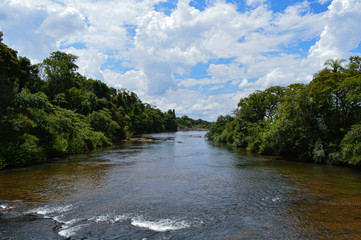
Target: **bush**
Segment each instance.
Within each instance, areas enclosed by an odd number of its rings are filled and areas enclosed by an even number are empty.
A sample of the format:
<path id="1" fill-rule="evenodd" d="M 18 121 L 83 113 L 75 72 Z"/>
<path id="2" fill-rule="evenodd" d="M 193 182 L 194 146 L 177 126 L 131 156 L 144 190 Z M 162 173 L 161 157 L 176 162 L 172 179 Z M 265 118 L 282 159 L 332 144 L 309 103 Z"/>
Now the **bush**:
<path id="1" fill-rule="evenodd" d="M 358 125 L 353 125 L 350 131 L 346 134 L 341 143 L 341 150 L 342 158 L 343 162 L 345 162 L 351 165 L 360 165 L 361 163 L 361 124 L 356 124 Z"/>
<path id="2" fill-rule="evenodd" d="M 95 111 L 87 117 L 87 120 L 95 131 L 99 131 L 105 134 L 105 136 L 106 136 L 111 139 L 115 139 L 116 137 L 117 132 L 120 130 L 120 126 L 116 122 L 112 120 L 112 117 L 110 111 L 106 109 L 104 109 L 99 111 Z"/>

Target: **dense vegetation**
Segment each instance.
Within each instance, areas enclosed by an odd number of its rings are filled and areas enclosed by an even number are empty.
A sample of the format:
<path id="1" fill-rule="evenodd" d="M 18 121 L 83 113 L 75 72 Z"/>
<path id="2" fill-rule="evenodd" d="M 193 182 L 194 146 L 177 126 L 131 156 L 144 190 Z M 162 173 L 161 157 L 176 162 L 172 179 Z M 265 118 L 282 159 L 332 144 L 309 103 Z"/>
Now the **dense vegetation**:
<path id="1" fill-rule="evenodd" d="M 179 130 L 184 130 L 201 129 L 208 129 L 211 127 L 212 123 L 201 119 L 195 120 L 185 115 L 186 116 L 178 117 L 176 118 L 176 122 Z"/>
<path id="2" fill-rule="evenodd" d="M 262 91 L 257 91 L 245 98 L 241 99 L 233 116 L 219 116 L 216 122 L 210 129 L 206 136 L 212 140 L 224 142 L 262 154 L 286 156 L 302 160 L 313 161 L 318 163 L 337 164 L 361 165 L 361 57 L 350 57 L 348 64 L 342 65 L 345 60 L 328 60 L 325 64 L 326 68 L 316 74 L 311 82 L 307 85 L 299 84 L 293 84 L 286 87 L 275 86 Z"/>
<path id="3" fill-rule="evenodd" d="M 76 56 L 60 52 L 54 52 L 40 64 L 32 65 L 29 59 L 25 57 L 18 57 L 16 51 L 6 46 L 2 41 L 2 34 L 0 31 L 0 169 L 6 167 L 18 167 L 47 161 L 50 157 L 85 152 L 96 147 L 109 145 L 113 142 L 134 134 L 139 134 L 147 132 L 177 131 L 176 117 L 173 109 L 164 113 L 139 99 L 136 94 L 123 89 L 119 90 L 110 87 L 98 80 L 88 79 L 77 72 Z"/>

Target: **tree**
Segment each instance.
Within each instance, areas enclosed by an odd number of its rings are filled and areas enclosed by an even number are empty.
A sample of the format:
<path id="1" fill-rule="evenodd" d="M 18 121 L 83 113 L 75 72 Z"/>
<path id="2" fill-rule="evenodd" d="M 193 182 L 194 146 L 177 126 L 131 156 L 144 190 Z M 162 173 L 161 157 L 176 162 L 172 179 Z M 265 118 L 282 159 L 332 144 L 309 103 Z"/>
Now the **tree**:
<path id="1" fill-rule="evenodd" d="M 31 93 L 39 92 L 37 91 L 42 91 L 45 83 L 40 79 L 39 74 L 39 66 L 37 65 L 32 65 L 29 59 L 25 57 L 20 57 L 19 56 L 21 73 L 19 81 L 18 92 L 20 92 L 25 88 L 29 89 Z"/>
<path id="2" fill-rule="evenodd" d="M 177 131 L 177 125 L 175 111 L 174 109 L 172 110 L 168 110 L 168 112 L 166 113 L 164 117 L 165 119 L 165 130 L 170 131 Z"/>
<path id="3" fill-rule="evenodd" d="M 17 52 L 9 47 L 0 41 L 0 115 L 5 108 L 13 103 L 18 88 L 19 80 L 21 73 L 20 67 L 20 63 L 17 57 Z M 0 31 L 1 35 L 1 41 L 2 39 L 2 34 Z"/>
<path id="4" fill-rule="evenodd" d="M 329 68 L 328 69 L 334 73 L 341 72 L 345 70 L 343 66 L 342 67 L 342 63 L 346 61 L 345 59 L 330 59 L 328 60 L 324 63 L 324 65 Z"/>
<path id="5" fill-rule="evenodd" d="M 350 69 L 357 72 L 361 72 L 361 57 L 357 56 L 353 56 L 349 58 L 350 61 L 349 65 L 349 69 Z"/>
<path id="6" fill-rule="evenodd" d="M 117 132 L 121 129 L 119 125 L 113 120 L 112 119 L 111 113 L 108 109 L 104 109 L 99 111 L 95 111 L 87 117 L 87 119 L 91 126 L 95 131 L 99 131 L 104 133 L 109 139 L 115 139 L 117 135 Z"/>
<path id="7" fill-rule="evenodd" d="M 219 115 L 221 116 L 218 116 L 216 121 L 211 127 L 208 132 L 207 131 L 206 137 L 211 140 L 216 140 L 219 141 L 220 139 L 218 137 L 221 135 L 224 130 L 226 126 L 234 120 L 234 117 L 233 117 L 229 115 L 222 116 L 224 115 Z M 216 139 L 218 138 L 218 140 Z"/>
<path id="8" fill-rule="evenodd" d="M 79 67 L 74 63 L 78 57 L 74 55 L 70 54 L 63 53 L 63 52 L 58 51 L 51 53 L 50 57 L 45 59 L 40 66 L 43 79 L 47 82 L 47 92 L 52 100 L 56 94 L 64 92 L 72 87 L 77 87 L 76 85 L 77 77 L 82 77 L 74 73 Z"/>
<path id="9" fill-rule="evenodd" d="M 357 125 L 352 126 L 351 130 L 347 133 L 341 143 L 341 157 L 342 161 L 347 163 L 351 165 L 360 165 L 361 163 L 361 124 L 357 124 Z"/>

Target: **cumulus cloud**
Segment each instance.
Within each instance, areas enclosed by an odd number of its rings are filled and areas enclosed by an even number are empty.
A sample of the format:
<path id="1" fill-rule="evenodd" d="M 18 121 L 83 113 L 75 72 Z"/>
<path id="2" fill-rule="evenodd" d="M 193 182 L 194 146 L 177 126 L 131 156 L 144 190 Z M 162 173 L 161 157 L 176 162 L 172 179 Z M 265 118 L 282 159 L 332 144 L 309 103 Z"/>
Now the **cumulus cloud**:
<path id="1" fill-rule="evenodd" d="M 310 48 L 309 55 L 307 60 L 315 66 L 320 67 L 327 59 L 334 58 L 346 58 L 351 55 L 350 51 L 358 47 L 361 40 L 361 31 L 359 24 L 361 21 L 361 2 L 357 0 L 333 0 L 324 16 L 326 23 L 320 37 L 320 40 L 316 42 L 316 44 Z"/>
<path id="2" fill-rule="evenodd" d="M 125 88 L 131 91 L 135 92 L 141 97 L 145 96 L 145 94 L 147 91 L 148 86 L 147 84 L 148 80 L 146 75 L 145 75 L 143 70 L 132 70 L 128 71 L 124 74 L 107 69 L 103 71 L 102 72 L 103 76 L 106 83 L 111 86 L 121 89 L 121 88 Z"/>
<path id="3" fill-rule="evenodd" d="M 319 14 L 312 13 L 312 5 L 307 1 L 295 3 L 278 12 L 274 12 L 268 5 L 269 1 L 263 0 L 246 0 L 247 9 L 241 10 L 234 4 L 224 1 L 208 1 L 203 10 L 192 7 L 189 0 L 179 0 L 174 8 L 166 13 L 157 11 L 154 6 L 164 0 L 92 0 L 76 1 L 66 0 L 50 1 L 3 0 L 0 4 L 0 30 L 4 31 L 4 40 L 11 47 L 18 50 L 20 54 L 39 62 L 53 51 L 61 50 L 78 56 L 79 71 L 86 76 L 99 79 L 114 87 L 128 89 L 137 93 L 142 99 L 165 110 L 169 108 L 176 109 L 177 113 L 214 119 L 220 114 L 229 114 L 236 106 L 240 98 L 244 97 L 258 89 L 264 89 L 273 85 L 285 86 L 294 82 L 308 83 L 312 78 L 312 74 L 323 68 L 323 62 L 330 58 L 347 58 L 352 55 L 351 51 L 359 46 L 361 38 L 361 2 L 357 0 L 318 0 L 318 4 L 329 4 L 328 10 Z M 205 67 L 202 74 L 196 75 L 196 68 L 201 62 Z M 118 66 L 109 67 L 109 61 L 120 62 Z M 77 43 L 83 47 L 77 48 Z"/>
<path id="4" fill-rule="evenodd" d="M 250 93 L 246 93 L 238 92 L 225 94 L 213 95 L 209 96 L 201 93 L 197 91 L 181 88 L 173 90 L 167 90 L 163 96 L 159 97 L 149 96 L 144 98 L 149 104 L 155 105 L 164 109 L 174 109 L 178 115 L 187 115 L 191 117 L 196 119 L 200 118 L 208 120 L 214 120 L 220 115 L 232 114 L 232 112 L 237 106 L 239 99 L 248 95 Z"/>
<path id="5" fill-rule="evenodd" d="M 70 53 L 76 56 L 78 56 L 78 59 L 76 63 L 78 65 L 79 69 L 79 73 L 89 78 L 97 79 L 101 79 L 103 78 L 101 69 L 102 65 L 106 63 L 108 56 L 101 52 L 94 49 L 77 49 L 73 47 L 70 47 L 65 49 L 65 53 Z"/>
<path id="6" fill-rule="evenodd" d="M 255 6 L 260 4 L 264 4 L 262 3 L 266 2 L 266 0 L 246 0 L 247 5 L 251 6 Z"/>
<path id="7" fill-rule="evenodd" d="M 86 29 L 86 25 L 84 21 L 85 19 L 76 9 L 68 8 L 63 11 L 52 14 L 47 16 L 40 26 L 39 31 L 44 33 L 44 34 L 57 39 L 68 39 L 68 38 L 78 34 Z"/>

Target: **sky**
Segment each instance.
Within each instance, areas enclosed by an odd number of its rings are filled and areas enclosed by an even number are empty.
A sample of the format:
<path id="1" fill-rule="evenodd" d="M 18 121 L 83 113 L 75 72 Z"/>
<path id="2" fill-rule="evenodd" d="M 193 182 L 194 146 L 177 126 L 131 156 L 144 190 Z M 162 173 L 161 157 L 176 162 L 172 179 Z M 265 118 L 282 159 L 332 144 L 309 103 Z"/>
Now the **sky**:
<path id="1" fill-rule="evenodd" d="M 125 88 L 136 93 L 141 100 L 164 110 L 175 109 L 177 116 L 187 115 L 192 118 L 214 121 L 220 115 L 232 114 L 240 99 L 245 97 L 257 90 L 262 90 L 275 85 L 284 86 L 294 83 L 310 83 L 313 75 L 324 67 L 324 62 L 331 58 L 347 59 L 351 56 L 361 56 L 361 0 L 199 0 L 30 0 L 0 0 L 0 31 L 4 32 L 3 42 L 17 51 L 19 56 L 26 56 L 35 64 L 50 56 L 50 53 L 58 50 L 78 56 L 77 64 L 80 73 L 89 78 L 101 80 L 110 86 L 118 89 Z"/>

